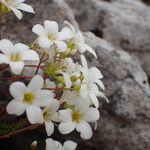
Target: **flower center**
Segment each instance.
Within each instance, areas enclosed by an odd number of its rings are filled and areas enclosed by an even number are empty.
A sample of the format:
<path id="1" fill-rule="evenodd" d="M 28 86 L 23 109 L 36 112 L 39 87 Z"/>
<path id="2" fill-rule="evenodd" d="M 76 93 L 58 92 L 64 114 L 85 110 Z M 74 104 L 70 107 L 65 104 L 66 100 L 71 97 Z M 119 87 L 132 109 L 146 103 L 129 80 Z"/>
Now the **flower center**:
<path id="1" fill-rule="evenodd" d="M 75 49 L 76 49 L 76 44 L 72 41 L 74 40 L 70 40 L 67 44 L 67 47 L 72 50 Z"/>
<path id="2" fill-rule="evenodd" d="M 51 121 L 50 117 L 51 113 L 50 115 L 50 111 L 46 110 L 45 112 L 44 110 L 43 117 L 46 122 L 48 122 L 50 119 Z"/>
<path id="3" fill-rule="evenodd" d="M 49 40 L 54 41 L 58 38 L 57 37 L 56 34 L 49 34 L 48 37 Z"/>
<path id="4" fill-rule="evenodd" d="M 8 13 L 11 11 L 6 5 L 2 3 L 2 5 L 0 2 L 0 12 L 5 13 L 3 14 Z"/>
<path id="5" fill-rule="evenodd" d="M 33 93 L 29 92 L 30 93 L 25 93 L 24 96 L 23 102 L 28 104 L 32 104 L 34 102 L 35 96 L 34 97 Z"/>
<path id="6" fill-rule="evenodd" d="M 77 122 L 75 123 L 79 123 L 81 120 L 83 116 L 83 114 L 82 113 L 78 111 L 74 111 L 72 114 L 72 121 Z"/>
<path id="7" fill-rule="evenodd" d="M 11 61 L 16 62 L 20 61 L 21 59 L 21 55 L 17 53 L 15 54 L 11 54 L 10 59 Z"/>

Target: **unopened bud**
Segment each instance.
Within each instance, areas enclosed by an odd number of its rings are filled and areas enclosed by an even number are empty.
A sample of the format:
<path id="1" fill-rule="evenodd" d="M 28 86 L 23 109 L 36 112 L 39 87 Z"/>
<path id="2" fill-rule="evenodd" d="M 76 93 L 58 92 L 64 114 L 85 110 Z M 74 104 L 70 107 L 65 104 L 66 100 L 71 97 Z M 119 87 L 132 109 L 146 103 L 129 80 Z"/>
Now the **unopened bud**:
<path id="1" fill-rule="evenodd" d="M 37 141 L 34 141 L 31 145 L 31 150 L 36 150 L 37 148 Z"/>

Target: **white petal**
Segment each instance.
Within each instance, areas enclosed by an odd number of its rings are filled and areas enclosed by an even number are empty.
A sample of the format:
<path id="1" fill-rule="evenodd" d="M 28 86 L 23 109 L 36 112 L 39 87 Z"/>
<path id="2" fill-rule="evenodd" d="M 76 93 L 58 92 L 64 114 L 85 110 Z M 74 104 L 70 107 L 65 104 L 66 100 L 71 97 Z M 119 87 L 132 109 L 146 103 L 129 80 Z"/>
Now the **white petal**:
<path id="1" fill-rule="evenodd" d="M 60 41 L 56 41 L 55 43 L 57 46 L 59 52 L 63 52 L 67 50 L 67 46 L 65 42 Z"/>
<path id="2" fill-rule="evenodd" d="M 54 123 L 53 125 L 52 121 L 47 122 L 45 124 L 45 128 L 48 136 L 52 136 L 51 135 L 54 131 Z"/>
<path id="3" fill-rule="evenodd" d="M 22 115 L 25 111 L 25 107 L 24 106 L 21 102 L 16 100 L 12 100 L 12 101 L 8 103 L 6 110 L 7 110 L 8 114 L 14 114 L 18 116 Z"/>
<path id="4" fill-rule="evenodd" d="M 27 117 L 30 123 L 33 124 L 38 123 L 42 123 L 43 121 L 43 117 L 42 112 L 40 108 L 35 106 L 31 106 L 27 108 L 26 111 Z"/>
<path id="5" fill-rule="evenodd" d="M 51 116 L 51 120 L 55 122 L 61 122 L 60 118 L 59 117 L 59 113 L 57 111 L 55 114 L 54 112 Z"/>
<path id="6" fill-rule="evenodd" d="M 106 98 L 105 94 L 99 91 L 98 96 L 102 97 L 107 101 L 105 102 L 109 103 L 109 101 L 107 97 Z"/>
<path id="7" fill-rule="evenodd" d="M 10 7 L 10 8 L 14 13 L 19 20 L 23 19 L 22 18 L 22 13 L 17 9 L 13 7 Z"/>
<path id="8" fill-rule="evenodd" d="M 25 1 L 26 0 L 15 0 L 20 3 L 21 3 Z"/>
<path id="9" fill-rule="evenodd" d="M 45 36 L 40 36 L 38 40 L 38 43 L 41 48 L 50 48 L 50 47 L 53 43 Z"/>
<path id="10" fill-rule="evenodd" d="M 22 3 L 20 4 L 15 8 L 28 12 L 33 13 L 35 13 L 32 7 L 29 5 Z"/>
<path id="11" fill-rule="evenodd" d="M 8 58 L 4 55 L 2 54 L 0 54 L 0 64 L 5 63 L 3 64 L 8 64 L 9 62 Z"/>
<path id="12" fill-rule="evenodd" d="M 84 48 L 83 44 L 79 43 L 76 42 L 76 44 L 78 51 L 82 54 L 86 51 L 85 46 Z"/>
<path id="13" fill-rule="evenodd" d="M 9 63 L 12 73 L 13 73 L 17 75 L 21 74 L 21 73 L 23 70 L 25 63 L 23 62 L 12 62 L 11 60 L 10 65 Z"/>
<path id="14" fill-rule="evenodd" d="M 35 105 L 38 106 L 46 106 L 50 105 L 50 100 L 53 100 L 54 94 L 50 92 L 52 91 L 45 90 L 42 90 L 38 91 L 36 98 Z"/>
<path id="15" fill-rule="evenodd" d="M 70 88 L 72 84 L 71 79 L 70 81 L 70 76 L 66 73 L 62 73 L 64 78 L 66 88 Z"/>
<path id="16" fill-rule="evenodd" d="M 75 105 L 76 100 L 75 102 L 77 93 L 74 91 L 66 91 L 68 90 L 64 91 L 62 96 L 62 100 L 66 101 L 67 104 L 71 105 Z M 75 97 L 75 98 L 74 99 L 74 97 Z"/>
<path id="17" fill-rule="evenodd" d="M 15 82 L 11 84 L 9 88 L 11 94 L 14 98 L 18 100 L 22 100 L 25 92 L 26 92 L 26 87 L 24 83 L 22 82 Z"/>
<path id="18" fill-rule="evenodd" d="M 12 51 L 14 48 L 13 43 L 10 41 L 6 39 L 2 39 L 1 41 L 0 39 L 0 51 L 4 53 L 5 55 L 9 56 Z"/>
<path id="19" fill-rule="evenodd" d="M 53 99 L 52 101 L 51 99 L 50 108 L 51 112 L 53 113 L 57 111 L 59 109 L 60 105 L 59 101 L 55 99 Z"/>
<path id="20" fill-rule="evenodd" d="M 23 58 L 22 59 L 26 61 L 30 61 L 28 60 L 33 61 L 39 61 L 39 55 L 37 54 L 38 53 L 33 50 L 29 50 L 24 52 L 23 53 Z"/>
<path id="21" fill-rule="evenodd" d="M 100 79 L 104 78 L 103 77 L 103 76 L 99 69 L 95 67 L 91 67 L 93 68 L 90 68 L 90 71 L 93 75 L 94 73 L 95 78 Z"/>
<path id="22" fill-rule="evenodd" d="M 85 56 L 84 55 L 80 55 L 81 59 L 82 66 L 86 69 L 88 68 L 87 62 Z"/>
<path id="23" fill-rule="evenodd" d="M 94 122 L 98 120 L 100 116 L 99 112 L 96 108 L 90 107 L 86 113 L 84 117 L 85 121 L 90 122 Z"/>
<path id="24" fill-rule="evenodd" d="M 46 34 L 45 31 L 44 27 L 42 25 L 38 24 L 37 24 L 33 26 L 32 31 L 33 32 L 38 35 L 40 36 L 44 36 Z"/>
<path id="25" fill-rule="evenodd" d="M 79 133 L 80 132 L 81 139 L 82 138 L 85 140 L 90 139 L 92 136 L 92 130 L 90 126 L 87 122 L 84 121 L 82 122 L 81 123 L 77 125 L 76 129 Z"/>
<path id="26" fill-rule="evenodd" d="M 80 94 L 82 97 L 87 98 L 88 94 L 87 85 L 86 84 L 82 84 L 80 90 Z"/>
<path id="27" fill-rule="evenodd" d="M 56 145 L 54 140 L 50 138 L 49 138 L 47 139 L 46 140 L 46 150 L 56 150 Z"/>
<path id="28" fill-rule="evenodd" d="M 63 109 L 65 110 L 60 110 L 59 113 L 60 119 L 63 121 L 71 121 L 71 116 L 72 110 L 70 109 Z"/>
<path id="29" fill-rule="evenodd" d="M 57 33 L 58 31 L 58 27 L 59 29 L 57 22 L 53 21 L 46 20 L 45 22 L 44 20 L 44 26 L 47 32 L 53 34 L 53 33 Z"/>
<path id="30" fill-rule="evenodd" d="M 102 81 L 100 80 L 96 80 L 95 83 L 97 83 L 104 91 L 105 89 L 105 87 Z"/>
<path id="31" fill-rule="evenodd" d="M 62 145 L 59 141 L 55 141 L 56 149 L 54 150 L 62 150 Z"/>
<path id="32" fill-rule="evenodd" d="M 97 98 L 94 94 L 90 94 L 89 96 L 90 96 L 92 102 L 97 109 L 99 106 L 99 102 Z"/>
<path id="33" fill-rule="evenodd" d="M 77 143 L 76 143 L 72 141 L 66 141 L 63 145 L 63 150 L 75 150 L 77 146 Z"/>
<path id="34" fill-rule="evenodd" d="M 14 45 L 15 49 L 19 50 L 20 51 L 24 51 L 29 50 L 29 47 L 26 45 L 22 43 L 18 43 Z"/>
<path id="35" fill-rule="evenodd" d="M 67 40 L 72 38 L 73 37 L 73 33 L 72 32 L 68 27 L 64 27 L 58 34 L 58 39 L 61 40 Z"/>
<path id="36" fill-rule="evenodd" d="M 39 92 L 39 91 L 43 86 L 44 82 L 43 77 L 39 75 L 35 75 L 32 79 L 28 85 L 28 87 L 27 88 L 31 91 L 37 93 L 35 92 Z"/>
<path id="37" fill-rule="evenodd" d="M 82 48 L 84 43 L 85 43 L 84 37 L 81 31 L 78 30 L 76 34 L 77 41 L 80 41 L 81 45 L 80 46 L 82 45 Z"/>
<path id="38" fill-rule="evenodd" d="M 71 132 L 75 129 L 75 123 L 74 123 L 70 121 L 71 122 L 62 122 L 60 123 L 58 128 L 60 132 L 60 133 L 65 134 L 67 134 Z"/>
<path id="39" fill-rule="evenodd" d="M 66 25 L 70 28 L 74 35 L 75 33 L 76 35 L 76 30 L 72 24 L 65 20 L 64 23 Z"/>
<path id="40" fill-rule="evenodd" d="M 87 51 L 91 53 L 92 54 L 97 58 L 97 54 L 96 53 L 91 47 L 86 44 L 84 44 L 85 47 Z"/>
<path id="41" fill-rule="evenodd" d="M 81 96 L 80 100 L 76 101 L 75 108 L 75 110 L 82 112 L 86 112 L 88 109 L 90 105 L 90 98 L 89 100 L 87 96 L 87 98 L 82 98 Z"/>

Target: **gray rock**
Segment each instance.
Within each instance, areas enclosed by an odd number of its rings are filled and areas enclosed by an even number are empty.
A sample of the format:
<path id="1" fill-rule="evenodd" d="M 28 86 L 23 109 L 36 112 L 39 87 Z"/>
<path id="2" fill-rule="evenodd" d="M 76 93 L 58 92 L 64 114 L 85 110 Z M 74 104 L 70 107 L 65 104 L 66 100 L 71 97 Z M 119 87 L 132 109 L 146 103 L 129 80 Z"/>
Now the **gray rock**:
<path id="1" fill-rule="evenodd" d="M 150 21 L 150 10 L 149 6 L 144 3 L 140 0 L 92 0 L 88 1 L 86 0 L 82 0 L 82 2 L 79 0 L 74 1 L 72 0 L 66 0 L 66 1 L 74 11 L 76 18 L 79 23 L 82 30 L 87 31 L 91 30 L 91 31 L 95 33 L 99 36 L 112 43 L 116 47 L 120 47 L 127 51 L 130 51 L 134 56 L 136 52 L 138 57 L 144 69 L 148 74 L 150 77 L 150 25 L 149 27 Z"/>
<path id="2" fill-rule="evenodd" d="M 90 62 L 89 65 L 95 65 L 100 68 L 104 76 L 103 80 L 106 86 L 106 94 L 111 103 L 104 105 L 101 109 L 101 118 L 98 122 L 98 131 L 95 131 L 93 137 L 90 141 L 86 142 L 86 146 L 90 149 L 94 149 L 99 150 L 99 149 L 110 150 L 114 149 L 115 150 L 149 150 L 150 148 L 149 139 L 150 141 L 150 130 L 149 126 L 150 120 L 150 94 L 149 92 L 150 90 L 146 75 L 142 69 L 138 61 L 133 61 L 131 56 L 126 52 L 118 48 L 118 50 L 105 41 L 101 39 L 96 37 L 90 33 L 85 34 L 87 44 L 88 43 L 95 49 L 98 56 L 98 60 L 96 60 L 90 55 L 92 54 L 87 54 L 88 61 Z M 85 145 L 82 148 L 82 141 L 81 144 L 81 150 Z"/>
<path id="3" fill-rule="evenodd" d="M 43 24 L 44 20 L 53 20 L 58 22 L 61 26 L 62 27 L 64 19 L 69 21 L 75 26 L 77 26 L 77 24 L 74 18 L 74 14 L 73 13 L 67 4 L 62 0 L 39 0 L 35 2 L 34 0 L 28 0 L 27 3 L 33 6 L 34 10 L 35 10 L 35 14 L 25 13 L 23 18 L 20 22 L 12 12 L 9 14 L 5 16 L 2 16 L 1 21 L 2 19 L 1 28 L 1 38 L 7 38 L 17 42 L 22 42 L 28 44 L 32 41 L 36 34 L 32 33 L 32 27 L 36 24 L 41 23 L 39 24 Z"/>

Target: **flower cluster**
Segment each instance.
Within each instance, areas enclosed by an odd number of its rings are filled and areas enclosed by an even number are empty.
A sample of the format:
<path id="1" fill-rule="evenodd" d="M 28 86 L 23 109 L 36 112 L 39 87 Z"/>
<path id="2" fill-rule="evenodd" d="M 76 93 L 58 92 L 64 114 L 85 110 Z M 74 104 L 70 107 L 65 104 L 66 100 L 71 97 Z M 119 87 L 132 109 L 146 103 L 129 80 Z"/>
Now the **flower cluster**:
<path id="1" fill-rule="evenodd" d="M 8 12 L 13 11 L 17 18 L 20 20 L 22 19 L 22 14 L 20 10 L 22 10 L 26 12 L 33 13 L 34 13 L 34 11 L 32 7 L 31 6 L 24 3 L 25 0 L 0 0 L 0 11 L 3 13 L 10 13 Z"/>
<path id="2" fill-rule="evenodd" d="M 80 133 L 80 137 L 85 140 L 92 138 L 92 129 L 90 125 L 92 123 L 96 123 L 100 116 L 98 108 L 99 108 L 99 102 L 98 97 L 104 98 L 108 101 L 104 94 L 101 90 L 104 90 L 105 88 L 101 80 L 103 76 L 97 67 L 93 67 L 89 68 L 84 53 L 86 51 L 90 52 L 93 56 L 97 57 L 96 53 L 90 46 L 85 43 L 84 38 L 81 32 L 76 30 L 69 22 L 65 21 L 64 26 L 59 32 L 58 22 L 46 20 L 43 25 L 37 24 L 31 29 L 37 36 L 34 42 L 29 46 L 19 43 L 14 45 L 9 40 L 5 39 L 0 41 L 0 49 L 2 53 L 0 55 L 0 64 L 6 64 L 10 69 L 17 79 L 23 78 L 30 82 L 26 85 L 22 82 L 16 81 L 11 84 L 9 89 L 13 99 L 7 106 L 7 113 L 19 116 L 25 112 L 29 122 L 32 124 L 44 124 L 47 135 L 50 136 L 54 133 L 54 127 L 58 126 L 58 128 L 61 134 L 68 134 L 75 130 Z M 57 141 L 54 141 L 50 138 L 46 140 L 46 150 L 50 149 L 55 150 L 72 150 L 76 148 L 76 143 L 69 141 L 65 142 L 63 146 Z M 77 62 L 74 62 L 73 57 L 78 54 L 81 63 Z"/>

